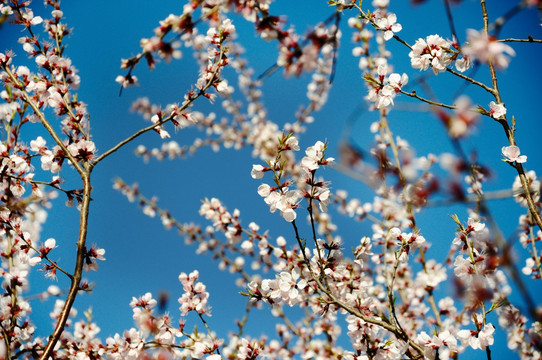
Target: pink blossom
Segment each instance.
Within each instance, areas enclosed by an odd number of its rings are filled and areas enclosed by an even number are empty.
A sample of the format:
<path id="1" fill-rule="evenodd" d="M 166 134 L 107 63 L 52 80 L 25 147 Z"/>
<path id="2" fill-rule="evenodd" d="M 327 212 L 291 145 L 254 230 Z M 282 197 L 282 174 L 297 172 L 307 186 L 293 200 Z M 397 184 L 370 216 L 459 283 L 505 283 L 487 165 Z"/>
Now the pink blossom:
<path id="1" fill-rule="evenodd" d="M 76 158 L 82 158 L 88 160 L 92 159 L 96 150 L 94 142 L 82 139 L 67 146 L 67 148 L 71 155 Z"/>
<path id="2" fill-rule="evenodd" d="M 52 296 L 58 296 L 62 294 L 62 292 L 58 286 L 54 285 L 50 285 L 47 289 L 47 293 Z"/>
<path id="3" fill-rule="evenodd" d="M 456 60 L 455 65 L 457 70 L 461 72 L 465 72 L 466 71 L 471 67 L 472 63 L 469 57 L 465 55 L 461 58 Z"/>
<path id="4" fill-rule="evenodd" d="M 537 178 L 536 172 L 534 170 L 530 170 L 525 174 L 527 182 L 530 190 L 530 194 L 535 202 L 538 202 L 540 198 L 541 188 L 541 182 Z M 515 179 L 513 183 L 512 188 L 514 196 L 516 202 L 520 203 L 523 207 L 528 207 L 528 204 L 519 175 Z"/>
<path id="5" fill-rule="evenodd" d="M 38 136 L 35 140 L 31 140 L 30 143 L 31 149 L 32 151 L 41 153 L 43 152 L 47 149 L 46 146 L 46 141 L 40 136 Z"/>
<path id="6" fill-rule="evenodd" d="M 283 271 L 273 280 L 263 280 L 261 286 L 262 291 L 275 300 L 283 301 L 289 305 L 292 306 L 300 302 L 302 298 L 299 290 L 303 289 L 308 285 L 304 279 L 299 280 L 302 272 L 297 268 L 294 268 L 291 272 Z"/>
<path id="7" fill-rule="evenodd" d="M 464 281 L 470 281 L 475 271 L 470 259 L 462 257 L 463 256 L 459 256 L 455 258 L 454 267 L 454 271 L 455 275 Z"/>
<path id="8" fill-rule="evenodd" d="M 98 264 L 96 260 L 99 260 L 104 261 L 105 249 L 99 248 L 98 249 L 95 245 L 91 245 L 93 246 L 88 250 L 87 251 L 85 255 L 85 259 L 84 270 L 88 272 L 92 270 L 96 272 L 98 268 Z"/>
<path id="9" fill-rule="evenodd" d="M 515 55 L 515 51 L 509 46 L 504 43 L 500 42 L 493 38 L 488 36 L 484 31 L 478 31 L 471 29 L 467 29 L 467 45 L 463 47 L 463 53 L 467 56 L 471 58 L 480 60 L 482 62 L 491 62 L 498 68 L 503 69 L 509 66 L 508 65 L 510 60 L 506 54 L 513 56 Z"/>
<path id="10" fill-rule="evenodd" d="M 257 191 L 260 196 L 265 197 L 269 196 L 272 190 L 272 188 L 267 184 L 263 184 L 258 187 L 258 191 Z"/>
<path id="11" fill-rule="evenodd" d="M 523 163 L 527 161 L 527 156 L 523 155 L 520 155 L 520 148 L 514 145 L 510 145 L 512 146 L 503 146 L 501 150 L 504 157 L 504 161 L 510 162 Z"/>
<path id="12" fill-rule="evenodd" d="M 229 95 L 233 93 L 233 87 L 230 87 L 228 84 L 227 80 L 223 79 L 216 85 L 216 89 L 218 93 L 224 96 L 225 96 Z"/>
<path id="13" fill-rule="evenodd" d="M 389 0 L 373 0 L 372 2 L 372 6 L 376 7 L 385 8 L 389 5 Z"/>
<path id="14" fill-rule="evenodd" d="M 50 238 L 45 241 L 44 246 L 40 249 L 40 253 L 42 256 L 46 256 L 51 250 L 57 247 L 56 245 L 56 241 L 54 238 Z"/>
<path id="15" fill-rule="evenodd" d="M 536 264 L 534 259 L 532 257 L 525 259 L 525 265 L 522 269 L 522 273 L 527 276 L 530 276 L 534 272 L 536 275 L 537 269 Z"/>
<path id="16" fill-rule="evenodd" d="M 206 314 L 210 316 L 210 308 L 208 304 L 209 293 L 206 290 L 206 286 L 200 282 L 196 282 L 199 277 L 199 272 L 196 270 L 187 275 L 184 272 L 179 275 L 179 281 L 182 283 L 184 291 L 183 295 L 178 300 L 179 304 L 181 305 L 179 309 L 184 317 L 189 311 L 196 311 L 199 315 Z"/>
<path id="17" fill-rule="evenodd" d="M 449 358 L 452 352 L 458 352 L 457 339 L 447 330 L 441 332 L 437 335 L 433 335 L 431 338 L 424 330 L 417 336 L 416 341 L 425 348 L 424 354 L 426 359 L 435 359 L 435 351 L 438 350 L 439 358 L 444 360 Z"/>
<path id="18" fill-rule="evenodd" d="M 300 148 L 298 144 L 298 140 L 297 138 L 293 136 L 289 136 L 284 143 L 282 150 L 291 150 L 296 151 L 300 150 Z"/>
<path id="19" fill-rule="evenodd" d="M 0 4 L 0 14 L 4 15 L 5 16 L 13 14 L 12 8 L 8 5 L 2 4 Z"/>
<path id="20" fill-rule="evenodd" d="M 398 23 L 396 23 L 398 17 L 393 13 L 389 13 L 386 17 L 382 17 L 375 20 L 376 24 L 380 29 L 384 30 L 384 38 L 386 41 L 392 38 L 394 34 L 402 30 L 402 26 Z"/>
<path id="21" fill-rule="evenodd" d="M 369 92 L 366 98 L 370 101 L 374 102 L 377 109 L 381 109 L 394 104 L 393 100 L 400 91 L 404 85 L 408 83 L 408 76 L 405 74 L 400 75 L 397 73 L 391 73 L 386 80 L 385 75 L 387 75 L 388 69 L 387 64 L 380 64 L 377 69 L 378 80 L 374 79 L 369 75 L 365 76 L 368 78 Z"/>
<path id="22" fill-rule="evenodd" d="M 138 298 L 132 297 L 132 301 L 130 302 L 130 306 L 133 307 L 137 307 L 152 308 L 156 306 L 157 305 L 157 301 L 153 298 L 151 293 L 147 292 L 142 296 Z"/>
<path id="23" fill-rule="evenodd" d="M 301 166 L 310 172 L 319 168 L 319 165 L 324 165 L 335 160 L 331 158 L 324 159 L 325 152 L 327 145 L 320 141 L 317 141 L 314 146 L 307 148 L 305 153 L 306 155 L 301 162 Z"/>
<path id="24" fill-rule="evenodd" d="M 264 166 L 258 164 L 254 164 L 251 173 L 251 177 L 255 179 L 261 179 L 264 175 L 265 172 L 269 170 L 269 168 L 263 167 Z"/>
<path id="25" fill-rule="evenodd" d="M 506 109 L 503 104 L 499 103 L 499 105 L 492 101 L 491 103 L 490 101 L 490 110 L 489 112 L 490 116 L 494 118 L 494 119 L 498 119 L 506 114 Z"/>
<path id="26" fill-rule="evenodd" d="M 296 190 L 287 190 L 286 193 L 280 194 L 278 192 L 274 192 L 271 194 L 279 194 L 278 197 L 269 200 L 269 203 L 266 199 L 271 208 L 271 212 L 273 212 L 275 208 L 279 210 L 281 215 L 286 221 L 291 222 L 296 219 L 296 213 L 294 210 L 298 207 L 297 203 L 300 198 L 300 193 Z"/>
<path id="27" fill-rule="evenodd" d="M 119 75 L 115 78 L 115 82 L 119 83 L 123 88 L 127 88 L 131 86 L 139 86 L 138 79 L 135 75 L 127 75 L 125 76 Z"/>
<path id="28" fill-rule="evenodd" d="M 488 346 L 493 345 L 494 341 L 493 335 L 495 328 L 492 324 L 488 323 L 479 332 L 467 330 L 462 330 L 457 333 L 458 338 L 461 340 L 462 344 L 472 347 L 474 349 L 478 349 L 485 350 Z"/>
<path id="29" fill-rule="evenodd" d="M 447 275 L 446 270 L 442 264 L 438 264 L 434 259 L 430 259 L 426 264 L 426 270 L 418 272 L 416 279 L 416 283 L 417 283 L 425 287 L 425 288 L 434 289 L 442 282 L 447 281 Z"/>

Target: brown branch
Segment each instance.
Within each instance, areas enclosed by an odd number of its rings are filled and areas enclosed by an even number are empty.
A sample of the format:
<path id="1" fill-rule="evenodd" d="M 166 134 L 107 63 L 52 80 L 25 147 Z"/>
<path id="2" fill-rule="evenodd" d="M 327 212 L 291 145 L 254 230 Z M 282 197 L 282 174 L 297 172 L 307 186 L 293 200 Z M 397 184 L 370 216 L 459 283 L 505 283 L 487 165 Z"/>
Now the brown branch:
<path id="1" fill-rule="evenodd" d="M 480 87 L 490 93 L 494 95 L 495 90 L 488 86 L 484 84 L 458 72 L 450 68 L 446 68 L 446 72 L 447 71 L 471 83 Z"/>
<path id="2" fill-rule="evenodd" d="M 418 95 L 414 89 L 411 93 L 401 90 L 400 89 L 400 93 L 417 99 L 428 104 L 432 105 L 449 109 L 456 109 L 456 106 L 449 105 L 442 103 L 437 102 L 423 98 Z"/>
<path id="3" fill-rule="evenodd" d="M 82 175 L 83 185 L 83 198 L 80 213 L 80 219 L 79 234 L 77 244 L 77 248 L 76 263 L 74 272 L 70 287 L 65 303 L 54 331 L 50 337 L 46 347 L 39 360 L 48 360 L 52 355 L 53 351 L 63 332 L 72 307 L 80 287 L 86 250 L 86 241 L 91 190 L 90 177 L 90 167 L 86 164 L 86 168 Z"/>
<path id="4" fill-rule="evenodd" d="M 515 167 L 518 173 L 520 180 L 528 205 L 529 210 L 535 221 L 540 230 L 542 230 L 542 218 L 540 214 L 537 210 L 536 204 L 534 202 L 531 191 L 526 177 L 525 172 L 521 163 L 516 163 Z"/>

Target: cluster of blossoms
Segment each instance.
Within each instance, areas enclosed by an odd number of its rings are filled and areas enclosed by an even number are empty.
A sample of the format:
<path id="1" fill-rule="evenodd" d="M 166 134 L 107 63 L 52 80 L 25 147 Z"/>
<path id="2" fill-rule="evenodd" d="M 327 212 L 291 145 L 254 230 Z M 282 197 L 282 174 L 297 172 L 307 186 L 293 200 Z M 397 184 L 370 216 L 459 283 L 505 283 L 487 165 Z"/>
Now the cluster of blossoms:
<path id="1" fill-rule="evenodd" d="M 452 44 L 450 41 L 446 40 L 438 35 L 431 35 L 422 40 L 422 38 L 418 39 L 412 47 L 412 51 L 408 54 L 411 60 L 411 64 L 414 69 L 426 70 L 431 67 L 435 75 L 446 71 L 447 66 L 452 62 L 453 53 L 451 49 Z"/>
<path id="2" fill-rule="evenodd" d="M 369 86 L 369 92 L 366 99 L 374 103 L 375 108 L 380 109 L 388 107 L 389 105 L 393 105 L 393 100 L 398 93 L 401 92 L 403 86 L 408 83 L 408 76 L 404 73 L 401 75 L 397 73 L 393 73 L 388 76 L 388 64 L 382 64 L 378 66 L 377 71 L 378 78 L 376 79 L 366 73 L 365 78 Z"/>
<path id="3" fill-rule="evenodd" d="M 300 272 L 302 271 L 295 267 L 291 272 L 283 271 L 273 280 L 263 280 L 261 284 L 261 291 L 272 301 L 280 301 L 292 306 L 297 304 L 302 301 L 304 297 L 301 291 L 307 286 L 307 282 L 303 279 L 300 279 Z"/>
<path id="4" fill-rule="evenodd" d="M 308 248 L 304 250 L 310 261 L 310 266 L 306 268 L 299 250 L 291 250 L 284 238 L 278 238 L 276 247 L 269 248 L 268 241 L 259 241 L 260 254 L 271 255 L 274 259 L 268 262 L 277 273 L 274 279 L 254 280 L 248 284 L 248 293 L 254 301 L 264 300 L 273 305 L 283 304 L 309 306 L 316 312 L 328 315 L 326 302 L 316 301 L 315 281 L 311 274 L 318 278 L 319 274 L 326 274 L 327 284 L 333 288 L 331 295 L 340 296 L 338 300 L 367 312 L 372 309 L 376 312 L 386 309 L 385 295 L 381 301 L 366 295 L 368 293 L 382 292 L 386 282 L 383 276 L 372 279 L 368 266 L 372 263 L 378 273 L 397 264 L 399 275 L 394 286 L 404 292 L 403 296 L 408 297 L 408 303 L 397 305 L 400 311 L 397 315 L 402 326 L 416 326 L 416 342 L 428 358 L 433 358 L 437 352 L 445 357 L 464 352 L 469 347 L 473 349 L 485 349 L 493 344 L 494 327 L 489 322 L 483 325 L 478 321 L 472 329 L 468 326 L 469 312 L 461 313 L 456 308 L 460 303 L 448 297 L 438 301 L 439 320 L 446 329 L 431 337 L 419 327 L 424 325 L 413 320 L 420 314 L 426 314 L 429 310 L 422 299 L 426 292 L 430 293 L 447 279 L 446 269 L 432 259 L 425 262 L 425 270 L 415 271 L 406 260 L 406 247 L 428 249 L 424 237 L 403 232 L 397 228 L 392 228 L 385 236 L 384 248 L 398 247 L 398 257 L 378 255 L 377 242 L 367 237 L 362 238 L 354 253 L 356 257 L 352 265 L 344 258 L 336 245 L 328 244 L 322 240 L 318 240 L 319 247 L 332 250 L 328 256 L 316 250 L 311 254 Z M 468 303 L 475 306 L 483 289 L 494 289 L 492 302 L 497 300 L 509 291 L 502 273 L 493 271 L 494 258 L 486 256 L 493 251 L 487 249 L 489 242 L 487 227 L 476 219 L 469 219 L 468 224 L 452 244 L 461 248 L 454 265 L 457 278 L 466 282 L 461 288 L 468 288 L 469 292 L 463 295 Z M 402 340 L 388 337 L 382 329 L 354 315 L 348 315 L 349 335 L 356 350 L 361 352 L 372 351 L 385 358 L 393 359 L 407 351 L 407 346 Z M 214 226 L 226 234 L 227 243 L 231 244 L 227 235 L 233 217 L 218 200 L 213 199 L 203 204 L 201 214 L 213 221 Z M 278 350 L 276 343 L 261 340 L 256 343 L 250 342 L 262 356 Z M 247 340 L 233 339 L 227 347 L 229 353 L 238 342 L 246 344 Z M 217 239 L 207 240 L 208 247 L 220 248 Z M 250 239 L 238 242 L 244 250 L 250 248 Z M 253 225 L 245 232 L 238 222 L 242 233 L 252 233 L 258 228 Z M 471 253 L 475 260 L 465 262 L 464 252 Z M 316 338 L 308 344 L 314 351 L 318 348 Z M 528 345 L 524 340 L 516 345 L 524 348 Z M 346 284 L 351 290 L 342 293 Z M 266 171 L 257 167 L 255 171 Z M 297 347 L 292 351 L 302 351 Z M 430 322 L 438 321 L 431 317 Z M 333 352 L 340 351 L 338 347 Z"/>
<path id="5" fill-rule="evenodd" d="M 283 152 L 290 151 L 296 151 L 300 149 L 296 138 L 292 136 L 287 137 L 283 137 L 279 143 L 277 156 L 273 164 L 269 163 L 267 167 L 260 165 L 253 165 L 251 175 L 255 179 L 261 179 L 268 170 L 274 172 L 274 181 L 277 186 L 271 186 L 267 184 L 263 184 L 258 187 L 258 194 L 264 198 L 266 203 L 270 207 L 270 211 L 274 212 L 278 209 L 280 213 L 287 221 L 291 222 L 296 219 L 296 214 L 295 210 L 298 206 L 298 202 L 301 196 L 297 189 L 289 189 L 293 182 L 290 180 L 282 181 L 282 174 L 285 166 L 279 162 Z"/>
<path id="6" fill-rule="evenodd" d="M 463 47 L 459 47 L 457 43 L 445 39 L 438 35 L 432 35 L 418 39 L 412 47 L 410 54 L 412 68 L 426 70 L 431 67 L 435 75 L 444 72 L 451 63 L 455 61 L 456 68 L 461 72 L 468 70 L 472 66 L 472 62 L 476 60 L 486 63 L 490 63 L 501 69 L 508 67 L 509 62 L 509 58 L 506 54 L 514 56 L 515 52 L 511 47 L 491 37 L 486 32 L 467 29 L 467 42 Z M 461 53 L 462 57 L 458 58 Z"/>
<path id="7" fill-rule="evenodd" d="M 104 358 L 119 359 L 136 359 L 150 355 L 154 349 L 158 349 L 158 356 L 171 356 L 177 358 L 205 358 L 211 360 L 217 358 L 216 349 L 222 345 L 222 340 L 215 338 L 214 334 L 200 334 L 195 328 L 192 333 L 185 329 L 184 318 L 177 326 L 173 326 L 171 318 L 161 310 L 157 311 L 158 301 L 154 299 L 151 293 L 147 293 L 137 298 L 133 297 L 130 303 L 136 327 L 110 337 L 102 344 L 98 337 L 100 329 L 92 320 L 92 315 L 90 311 L 85 313 L 87 320 L 72 321 L 77 317 L 77 311 L 72 308 L 67 326 L 73 328 L 73 332 L 65 331 L 61 338 L 63 346 L 54 350 L 52 357 L 60 359 L 99 359 Z M 197 271 L 190 274 L 180 273 L 179 278 L 183 285 L 184 293 L 179 299 L 183 316 L 189 312 L 194 311 L 201 315 L 210 315 L 204 297 L 208 296 L 202 283 L 196 282 L 198 275 Z M 58 319 L 64 305 L 63 301 L 57 300 L 54 311 L 50 314 L 53 321 Z M 38 339 L 34 345 L 38 348 L 43 345 L 42 340 Z"/>
<path id="8" fill-rule="evenodd" d="M 313 201 L 317 201 L 322 211 L 327 211 L 326 206 L 329 202 L 330 191 L 326 183 L 321 181 L 316 181 L 314 176 L 315 172 L 321 165 L 325 166 L 334 161 L 334 158 L 325 158 L 326 145 L 320 141 L 306 150 L 306 155 L 301 161 L 299 165 L 299 169 L 288 169 L 294 175 L 301 176 L 298 181 L 298 189 L 290 189 L 293 183 L 292 180 L 282 180 L 286 173 L 285 162 L 282 162 L 282 153 L 289 150 L 299 150 L 298 141 L 294 136 L 283 136 L 279 143 L 277 156 L 273 163 L 269 163 L 267 167 L 260 165 L 253 165 L 251 176 L 256 179 L 260 179 L 264 176 L 265 172 L 272 171 L 274 175 L 273 180 L 276 186 L 271 186 L 267 184 L 263 184 L 258 187 L 258 194 L 265 198 L 266 204 L 270 206 L 270 211 L 274 212 L 278 209 L 286 221 L 291 222 L 296 219 L 296 214 L 295 210 L 299 205 L 299 200 L 303 197 L 308 199 L 310 205 Z"/>
<path id="9" fill-rule="evenodd" d="M 179 276 L 179 280 L 183 286 L 184 292 L 183 296 L 179 299 L 181 315 L 185 315 L 190 311 L 195 311 L 201 315 L 205 314 L 210 315 L 210 309 L 207 303 L 208 301 L 209 295 L 204 284 L 200 282 L 196 282 L 199 277 L 199 273 L 195 271 L 189 274 L 181 273 Z"/>
<path id="10" fill-rule="evenodd" d="M 408 82 L 408 76 L 405 74 L 392 73 L 388 75 L 392 68 L 388 63 L 389 53 L 379 46 L 379 53 L 369 56 L 370 52 L 370 41 L 374 38 L 374 34 L 367 26 L 369 20 L 361 21 L 355 18 L 350 18 L 348 22 L 349 26 L 357 30 L 353 35 L 353 41 L 360 44 L 353 49 L 353 56 L 360 56 L 359 68 L 365 72 L 364 77 L 368 90 L 368 94 L 365 98 L 373 103 L 376 109 L 384 109 L 394 104 L 393 100 L 396 96 Z M 377 33 L 377 43 L 381 43 L 392 38 L 394 34 L 402 29 L 401 25 L 396 23 L 396 15 L 385 11 L 387 4 L 377 4 L 381 7 L 372 14 L 370 19 L 373 20 L 378 28 L 384 31 L 382 37 L 381 33 Z"/>
<path id="11" fill-rule="evenodd" d="M 298 76 L 305 72 L 313 72 L 319 66 L 320 60 L 320 53 L 329 53 L 336 49 L 341 34 L 336 24 L 328 27 L 323 24 L 318 24 L 312 32 L 306 37 L 310 42 L 304 44 L 303 39 L 291 29 L 287 31 L 282 31 L 279 38 L 279 54 L 276 65 L 284 67 L 286 76 L 293 75 Z"/>

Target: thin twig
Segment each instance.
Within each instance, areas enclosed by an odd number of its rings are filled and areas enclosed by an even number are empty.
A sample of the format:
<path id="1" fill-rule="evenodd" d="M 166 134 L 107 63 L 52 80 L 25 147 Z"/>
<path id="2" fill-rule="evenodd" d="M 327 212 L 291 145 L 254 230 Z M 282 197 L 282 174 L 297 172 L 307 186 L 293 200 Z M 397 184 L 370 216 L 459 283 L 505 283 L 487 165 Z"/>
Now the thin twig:
<path id="1" fill-rule="evenodd" d="M 524 39 L 510 38 L 497 40 L 500 42 L 517 42 L 536 43 L 542 43 L 542 39 L 535 39 L 531 37 L 527 38 L 529 39 Z"/>
<path id="2" fill-rule="evenodd" d="M 458 37 L 457 34 L 454 23 L 452 13 L 451 14 L 450 1 L 448 0 L 444 0 L 445 8 L 447 17 L 450 27 L 451 32 L 454 40 L 455 41 L 459 44 L 460 42 Z"/>
<path id="3" fill-rule="evenodd" d="M 450 68 L 446 68 L 446 72 L 447 71 L 471 83 L 480 87 L 485 90 L 491 94 L 494 94 L 495 90 L 488 86 L 480 82 L 458 72 Z"/>
<path id="4" fill-rule="evenodd" d="M 522 187 L 523 188 L 530 212 L 540 230 L 542 230 L 542 218 L 533 200 L 526 176 L 522 164 L 516 162 L 514 166 L 519 176 Z M 502 101 L 498 87 L 498 84 L 495 67 L 492 61 L 488 61 L 488 64 L 492 81 L 493 88 L 492 92 L 495 98 L 497 103 L 502 103 Z M 498 122 L 501 124 L 511 146 L 516 145 L 515 141 L 514 132 L 515 129 L 511 129 L 505 116 Z M 482 11 L 484 26 L 484 31 L 487 36 L 489 36 L 489 32 L 488 15 L 485 0 L 480 0 Z"/>
<path id="5" fill-rule="evenodd" d="M 449 105 L 442 103 L 437 102 L 423 98 L 418 95 L 414 89 L 412 92 L 408 92 L 401 90 L 400 89 L 400 93 L 417 99 L 428 104 L 433 105 L 439 107 L 450 109 L 456 109 L 456 106 Z"/>

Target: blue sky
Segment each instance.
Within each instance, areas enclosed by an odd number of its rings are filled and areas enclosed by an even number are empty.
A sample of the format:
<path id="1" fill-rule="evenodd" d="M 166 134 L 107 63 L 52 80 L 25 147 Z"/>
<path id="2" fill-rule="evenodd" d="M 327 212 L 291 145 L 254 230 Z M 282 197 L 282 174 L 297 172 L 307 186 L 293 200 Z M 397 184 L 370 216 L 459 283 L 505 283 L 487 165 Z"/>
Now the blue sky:
<path id="1" fill-rule="evenodd" d="M 177 298 L 182 293 L 177 274 L 198 269 L 211 294 L 213 314 L 210 324 L 222 337 L 235 328 L 233 320 L 241 316 L 245 306 L 231 275 L 217 271 L 217 264 L 207 257 L 194 255 L 194 247 L 184 246 L 184 240 L 173 231 L 164 231 L 159 220 L 144 216 L 137 205 L 128 203 L 121 194 L 112 189 L 113 179 L 118 176 L 128 183 L 138 182 L 143 195 L 158 197 L 160 206 L 169 210 L 180 222 L 207 223 L 196 214 L 203 198 L 219 197 L 230 210 L 239 208 L 244 225 L 254 220 L 263 228 L 269 228 L 271 237 L 283 235 L 293 240 L 291 227 L 276 214 L 269 214 L 268 208 L 255 191 L 260 182 L 250 178 L 251 163 L 259 162 L 251 157 L 251 149 L 213 151 L 203 148 L 195 157 L 182 160 L 146 163 L 132 154 L 139 143 L 148 147 L 159 146 L 161 142 L 156 133 L 148 133 L 101 163 L 93 173 L 93 198 L 88 241 L 106 249 L 106 261 L 100 264 L 99 272 L 88 274 L 88 279 L 95 284 L 94 292 L 78 297 L 75 307 L 81 312 L 91 305 L 103 339 L 132 326 L 130 299 L 149 291 L 156 295 L 163 290 L 170 294 L 170 311 L 177 318 Z M 142 65 L 135 70 L 141 86 L 127 90 L 119 97 L 115 77 L 122 73 L 119 60 L 138 53 L 140 38 L 151 36 L 153 28 L 171 12 L 179 13 L 181 5 L 179 1 L 138 1 L 89 1 L 67 2 L 63 5 L 65 20 L 73 29 L 66 52 L 78 69 L 82 80 L 78 97 L 89 105 L 93 138 L 100 153 L 146 124 L 141 117 L 128 111 L 131 104 L 137 97 L 148 96 L 153 103 L 165 104 L 181 101 L 183 94 L 197 78 L 197 67 L 189 52 L 185 52 L 182 60 L 167 65 L 162 63 L 152 72 Z M 301 140 L 302 149 L 318 140 L 328 139 L 330 155 L 338 158 L 338 142 L 345 138 L 367 150 L 373 141 L 368 126 L 378 115 L 359 107 L 366 93 L 356 59 L 351 56 L 350 32 L 344 18 L 341 24 L 343 34 L 334 86 L 327 105 L 315 115 L 316 120 Z M 508 69 L 498 74 L 501 93 L 510 115 L 517 119 L 517 142 L 528 159 L 526 167 L 542 173 L 542 162 L 538 140 L 541 128 L 538 110 L 541 44 L 512 44 L 516 54 Z M 453 151 L 439 120 L 425 112 L 416 111 L 416 103 L 401 95 L 395 101 L 410 111 L 391 111 L 390 122 L 393 131 L 410 142 L 419 155 Z M 484 187 L 487 191 L 510 188 L 515 176 L 513 169 L 501 161 L 500 148 L 508 144 L 500 126 L 487 118 L 481 118 L 476 135 L 462 142 L 467 153 L 476 150 L 480 162 L 495 170 L 494 175 Z M 396 13 L 404 29 L 398 34 L 411 44 L 418 38 L 437 33 L 445 37 L 451 37 L 441 1 L 432 0 L 416 8 L 405 1 L 393 1 L 390 10 Z M 307 103 L 305 95 L 308 77 L 284 79 L 279 72 L 265 80 L 263 98 L 271 119 L 280 124 L 293 120 L 300 103 Z M 428 256 L 439 258 L 437 254 L 447 252 L 455 227 L 449 216 L 453 212 L 466 221 L 466 209 L 460 205 L 449 208 L 434 208 L 422 211 L 418 217 L 422 234 L 434 244 Z M 62 200 L 55 203 L 41 238 L 55 237 L 59 245 L 58 258 L 69 270 L 71 266 L 78 220 L 76 209 L 65 209 Z M 326 19 L 332 11 L 324 1 L 294 1 L 279 0 L 271 4 L 271 14 L 287 14 L 288 21 L 303 35 L 309 25 Z M 233 19 L 251 65 L 258 75 L 273 64 L 277 55 L 276 44 L 259 40 L 249 24 L 238 16 Z M 515 17 L 503 30 L 503 36 L 525 38 L 529 34 L 536 38 L 542 38 L 537 10 L 531 9 Z M 479 5 L 472 0 L 453 7 L 460 41 L 465 42 L 465 28 L 482 29 L 482 22 Z M 523 210 L 511 200 L 500 200 L 489 203 L 494 216 L 501 223 L 504 236 L 513 238 L 518 216 Z M 334 190 L 343 189 L 366 202 L 374 197 L 367 187 L 333 170 L 326 170 L 325 177 L 330 179 Z M 370 235 L 370 223 L 355 223 L 334 214 L 334 220 L 340 225 L 345 247 L 354 246 L 363 235 Z M 451 103 L 459 82 L 446 73 L 430 81 L 440 101 Z M 412 82 L 420 73 L 409 66 L 408 49 L 399 44 L 392 44 L 394 71 L 408 73 Z M 4 26 L 0 31 L 0 51 L 12 47 L 19 56 L 13 61 L 18 64 L 27 60 L 15 41 L 18 31 Z M 51 303 L 35 303 L 33 317 L 38 327 L 49 328 Z M 511 2 L 502 0 L 488 3 L 490 19 L 509 9 Z M 479 104 L 486 107 L 492 98 L 470 87 L 466 92 Z M 169 131 L 180 145 L 191 143 L 195 132 Z M 220 104 L 211 107 L 205 100 L 198 100 L 194 110 L 221 113 Z M 249 327 L 255 335 L 273 328 L 268 322 L 254 322 Z M 50 284 L 33 282 L 30 293 L 38 292 Z M 481 66 L 477 78 L 484 81 L 488 79 L 488 68 Z M 356 119 L 349 133 L 344 130 L 348 118 Z M 530 288 L 534 297 L 542 295 L 539 286 Z M 42 130 L 35 125 L 28 128 L 29 136 Z M 57 285 L 64 288 L 68 283 L 60 276 Z M 505 348 L 502 341 L 496 348 Z"/>

